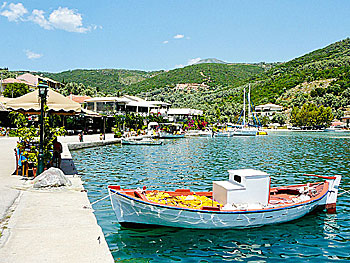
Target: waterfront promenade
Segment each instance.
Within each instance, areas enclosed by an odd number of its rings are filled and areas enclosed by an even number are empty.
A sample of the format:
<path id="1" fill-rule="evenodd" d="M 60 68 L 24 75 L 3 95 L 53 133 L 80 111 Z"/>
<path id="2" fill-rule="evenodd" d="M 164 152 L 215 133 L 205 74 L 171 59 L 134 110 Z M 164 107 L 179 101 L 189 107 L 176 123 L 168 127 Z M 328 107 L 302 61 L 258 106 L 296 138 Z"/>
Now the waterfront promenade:
<path id="1" fill-rule="evenodd" d="M 99 135 L 84 135 L 84 142 L 80 143 L 77 136 L 60 137 L 59 141 L 63 143 L 62 163 L 65 167 L 66 171 L 70 171 L 68 177 L 72 182 L 73 186 L 63 189 L 53 189 L 33 190 L 31 181 L 18 176 L 11 175 L 15 169 L 15 159 L 14 150 L 17 138 L 0 138 L 0 218 L 2 233 L 0 240 L 0 262 L 101 262 L 114 262 L 101 229 L 97 222 L 92 209 L 86 209 L 90 204 L 81 179 L 77 174 L 68 148 L 71 144 L 73 148 L 90 147 L 98 145 L 114 143 L 118 141 L 109 133 L 104 141 L 100 141 Z"/>

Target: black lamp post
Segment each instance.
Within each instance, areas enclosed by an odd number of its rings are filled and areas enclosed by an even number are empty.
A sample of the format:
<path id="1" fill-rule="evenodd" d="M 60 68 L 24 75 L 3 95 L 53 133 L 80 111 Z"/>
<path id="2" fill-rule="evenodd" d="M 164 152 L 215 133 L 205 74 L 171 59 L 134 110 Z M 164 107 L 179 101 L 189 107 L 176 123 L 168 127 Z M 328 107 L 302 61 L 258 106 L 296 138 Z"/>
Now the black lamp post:
<path id="1" fill-rule="evenodd" d="M 44 170 L 44 152 L 43 148 L 44 134 L 44 106 L 46 102 L 47 91 L 48 85 L 43 83 L 44 82 L 40 82 L 38 86 L 39 92 L 40 102 L 41 106 L 40 121 L 40 139 L 39 146 L 38 163 L 37 174 L 40 175 Z"/>

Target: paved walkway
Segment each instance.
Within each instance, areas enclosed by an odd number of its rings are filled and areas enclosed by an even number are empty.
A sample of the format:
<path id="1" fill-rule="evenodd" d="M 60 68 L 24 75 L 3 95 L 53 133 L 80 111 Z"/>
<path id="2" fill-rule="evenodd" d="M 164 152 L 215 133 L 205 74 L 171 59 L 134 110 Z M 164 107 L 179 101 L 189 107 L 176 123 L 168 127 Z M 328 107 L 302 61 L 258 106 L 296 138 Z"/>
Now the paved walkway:
<path id="1" fill-rule="evenodd" d="M 15 159 L 14 150 L 16 143 L 16 138 L 0 138 L 0 220 L 4 229 L 0 241 L 0 263 L 26 262 L 115 262 L 110 252 L 102 231 L 91 209 L 85 209 L 84 206 L 90 204 L 86 194 L 83 190 L 82 182 L 79 176 L 68 176 L 73 183 L 72 187 L 64 189 L 44 190 L 33 190 L 31 180 L 24 180 L 18 176 L 10 176 L 15 167 Z M 61 142 L 79 143 L 77 135 L 59 138 Z M 86 135 L 84 140 L 99 141 L 99 135 L 91 136 Z M 69 156 L 69 152 L 65 151 L 62 155 Z"/>
<path id="2" fill-rule="evenodd" d="M 18 196 L 20 191 L 14 189 L 13 187 L 21 183 L 20 179 L 9 176 L 15 171 L 15 154 L 13 149 L 16 147 L 16 143 L 17 139 L 15 138 L 0 137 L 0 197 L 0 221 L 5 216 L 8 209 L 13 203 Z"/>

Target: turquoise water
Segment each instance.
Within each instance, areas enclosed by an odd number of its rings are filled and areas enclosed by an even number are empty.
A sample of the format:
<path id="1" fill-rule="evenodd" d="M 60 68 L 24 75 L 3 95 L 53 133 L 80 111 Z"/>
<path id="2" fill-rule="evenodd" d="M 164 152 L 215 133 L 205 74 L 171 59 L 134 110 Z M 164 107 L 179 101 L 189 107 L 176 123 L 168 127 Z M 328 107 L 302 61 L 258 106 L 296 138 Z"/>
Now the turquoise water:
<path id="1" fill-rule="evenodd" d="M 342 174 L 341 188 L 349 190 L 350 176 L 350 135 L 317 132 L 309 133 L 280 132 L 261 137 L 207 138 L 187 138 L 167 141 L 161 146 L 125 146 L 115 145 L 72 152 L 73 159 L 84 181 L 91 202 L 107 195 L 107 184 L 118 184 L 125 188 L 139 187 L 144 185 L 153 189 L 165 189 L 190 188 L 194 190 L 211 190 L 212 180 L 226 180 L 228 176 L 227 169 L 253 168 L 268 172 L 272 178 L 272 186 L 306 182 L 311 179 L 301 174 L 310 173 L 327 175 Z M 95 213 L 99 224 L 102 228 L 109 246 L 116 261 L 127 262 L 207 262 L 240 261 L 262 262 L 281 261 L 299 262 L 310 261 L 350 261 L 350 193 L 338 197 L 337 214 L 327 214 L 321 213 L 308 215 L 296 221 L 253 229 L 237 230 L 198 230 L 165 228 L 135 229 L 121 228 L 117 222 L 109 200 L 109 198 L 94 205 Z"/>

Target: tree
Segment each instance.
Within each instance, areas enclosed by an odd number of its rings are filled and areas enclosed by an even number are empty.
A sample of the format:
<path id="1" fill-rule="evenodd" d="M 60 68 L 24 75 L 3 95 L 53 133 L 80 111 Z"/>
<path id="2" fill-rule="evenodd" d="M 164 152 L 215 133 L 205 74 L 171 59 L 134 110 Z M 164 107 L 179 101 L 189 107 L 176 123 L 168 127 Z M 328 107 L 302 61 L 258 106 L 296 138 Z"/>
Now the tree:
<path id="1" fill-rule="evenodd" d="M 39 150 L 39 146 L 37 142 L 39 135 L 39 128 L 36 128 L 33 123 L 29 122 L 27 116 L 21 113 L 15 112 L 11 112 L 10 117 L 17 128 L 16 135 L 19 139 L 18 147 L 25 148 L 27 143 L 31 143 L 33 145 L 30 150 L 30 152 L 24 152 L 23 155 L 27 157 L 31 161 L 35 163 L 35 167 L 37 165 Z M 44 139 L 43 143 L 44 155 L 44 160 L 47 164 L 52 158 L 52 151 L 53 143 L 54 139 L 60 136 L 65 135 L 66 131 L 64 127 L 54 127 L 50 125 L 50 118 L 53 118 L 53 116 L 49 115 L 44 118 Z M 45 105 L 45 115 L 47 115 L 47 111 L 48 107 Z"/>
<path id="2" fill-rule="evenodd" d="M 297 121 L 299 121 L 298 117 L 299 115 L 299 111 L 300 111 L 298 107 L 293 107 L 292 112 L 291 110 L 290 123 L 291 123 L 295 126 L 299 127 L 299 122 Z"/>
<path id="3" fill-rule="evenodd" d="M 337 110 L 334 115 L 334 117 L 338 120 L 342 120 L 340 119 L 344 116 L 344 112 L 341 110 Z M 331 113 L 333 114 L 332 111 Z"/>
<path id="4" fill-rule="evenodd" d="M 281 113 L 277 113 L 273 116 L 272 120 L 274 123 L 278 123 L 281 127 L 282 126 L 286 123 L 287 117 L 285 114 Z"/>
<path id="5" fill-rule="evenodd" d="M 324 106 L 320 106 L 318 109 L 315 104 L 311 103 L 305 103 L 300 110 L 298 107 L 294 107 L 291 113 L 291 118 L 290 122 L 294 125 L 298 127 L 325 127 L 329 126 L 332 120 L 333 120 L 333 116 L 332 111 L 330 107 L 325 108 Z"/>
<path id="6" fill-rule="evenodd" d="M 6 97 L 14 98 L 19 97 L 28 93 L 29 93 L 29 88 L 26 84 L 22 83 L 12 83 L 7 85 L 3 93 L 3 96 Z"/>
<path id="7" fill-rule="evenodd" d="M 270 120 L 268 116 L 262 116 L 259 118 L 261 126 L 267 126 L 270 122 Z"/>

